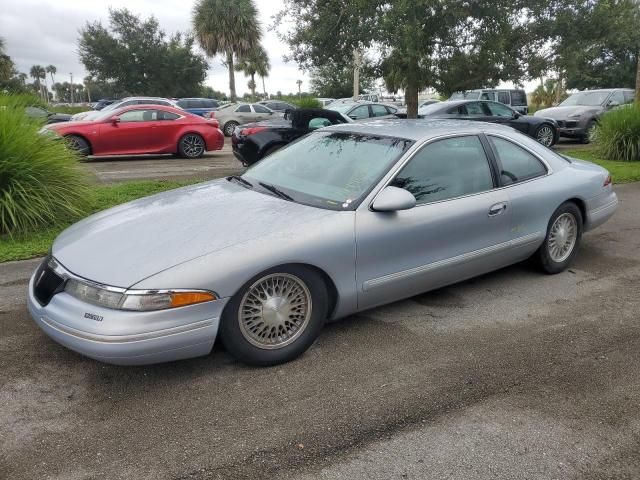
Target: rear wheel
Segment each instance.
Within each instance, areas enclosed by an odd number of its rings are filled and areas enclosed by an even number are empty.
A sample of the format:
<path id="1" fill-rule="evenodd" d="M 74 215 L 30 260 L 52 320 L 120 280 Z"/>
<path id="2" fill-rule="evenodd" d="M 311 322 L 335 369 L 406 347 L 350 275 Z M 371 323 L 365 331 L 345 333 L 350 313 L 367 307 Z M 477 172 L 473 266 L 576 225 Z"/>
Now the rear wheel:
<path id="1" fill-rule="evenodd" d="M 552 216 L 549 222 L 545 240 L 536 254 L 536 258 L 540 266 L 546 273 L 553 274 L 559 273 L 565 270 L 572 263 L 577 251 L 581 238 L 583 227 L 583 221 L 580 209 L 572 202 L 566 202 L 557 209 Z"/>
<path id="2" fill-rule="evenodd" d="M 235 128 L 240 124 L 234 121 L 228 121 L 224 126 L 223 130 L 225 135 L 229 137 L 232 136 L 233 133 L 235 129 Z"/>
<path id="3" fill-rule="evenodd" d="M 328 309 L 328 293 L 324 282 L 321 277 L 309 269 L 297 266 L 282 266 L 259 274 L 242 287 L 225 308 L 220 329 L 222 340 L 227 350 L 241 361 L 250 364 L 264 366 L 280 364 L 296 358 L 309 348 L 319 334 L 324 324 Z"/>
<path id="4" fill-rule="evenodd" d="M 200 135 L 196 134 L 187 134 L 182 137 L 179 142 L 178 147 L 178 151 L 180 155 L 185 158 L 197 158 L 201 157 L 204 153 L 206 149 L 206 145 L 204 139 Z"/>
<path id="5" fill-rule="evenodd" d="M 90 144 L 83 138 L 79 136 L 75 135 L 70 135 L 65 138 L 67 144 L 71 149 L 84 156 L 88 156 L 90 153 Z"/>
<path id="6" fill-rule="evenodd" d="M 555 137 L 556 137 L 554 129 L 548 124 L 542 124 L 537 130 L 535 136 L 537 141 L 543 145 L 547 147 L 551 147 L 555 142 Z"/>

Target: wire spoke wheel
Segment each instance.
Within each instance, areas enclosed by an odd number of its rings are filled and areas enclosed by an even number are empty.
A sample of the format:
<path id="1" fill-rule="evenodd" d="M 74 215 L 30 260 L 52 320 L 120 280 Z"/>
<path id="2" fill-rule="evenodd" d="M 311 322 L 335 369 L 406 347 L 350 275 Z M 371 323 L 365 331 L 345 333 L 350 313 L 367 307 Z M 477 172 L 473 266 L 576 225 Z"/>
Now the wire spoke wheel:
<path id="1" fill-rule="evenodd" d="M 262 349 L 276 349 L 284 347 L 294 342 L 303 333 L 310 321 L 312 310 L 312 298 L 309 289 L 301 279 L 293 275 L 285 273 L 277 273 L 263 277 L 250 286 L 241 301 L 238 316 L 241 332 L 245 339 L 253 345 Z"/>
<path id="2" fill-rule="evenodd" d="M 578 233 L 578 226 L 576 218 L 570 213 L 562 213 L 555 221 L 551 227 L 547 245 L 549 256 L 554 262 L 561 263 L 565 261 L 572 253 L 577 241 Z"/>
<path id="3" fill-rule="evenodd" d="M 203 154 L 205 149 L 204 144 L 204 140 L 200 136 L 196 135 L 188 135 L 183 138 L 182 143 L 182 149 L 185 155 L 192 158 L 197 157 Z"/>
<path id="4" fill-rule="evenodd" d="M 540 128 L 537 133 L 536 138 L 538 142 L 547 147 L 550 147 L 553 143 L 554 137 L 554 133 L 551 127 L 545 125 Z"/>

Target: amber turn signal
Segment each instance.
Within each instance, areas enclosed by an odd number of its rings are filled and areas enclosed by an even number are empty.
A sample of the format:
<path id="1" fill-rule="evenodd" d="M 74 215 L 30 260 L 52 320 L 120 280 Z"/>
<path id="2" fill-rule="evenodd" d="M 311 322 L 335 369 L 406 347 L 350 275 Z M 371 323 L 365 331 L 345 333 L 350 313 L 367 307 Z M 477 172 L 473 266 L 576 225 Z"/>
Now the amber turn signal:
<path id="1" fill-rule="evenodd" d="M 217 298 L 214 294 L 207 292 L 172 292 L 171 295 L 171 307 L 180 307 L 195 304 L 216 300 Z"/>

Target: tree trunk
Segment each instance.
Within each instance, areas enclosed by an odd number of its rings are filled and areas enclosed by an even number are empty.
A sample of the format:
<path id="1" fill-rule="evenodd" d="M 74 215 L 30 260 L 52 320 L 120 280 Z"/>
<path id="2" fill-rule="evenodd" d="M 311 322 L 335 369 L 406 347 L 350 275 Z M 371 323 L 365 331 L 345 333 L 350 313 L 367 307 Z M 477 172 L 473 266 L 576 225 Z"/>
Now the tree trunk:
<path id="1" fill-rule="evenodd" d="M 412 119 L 417 118 L 418 110 L 418 98 L 419 92 L 418 83 L 418 61 L 416 57 L 409 60 L 409 66 L 406 77 L 405 100 L 407 107 L 407 118 Z"/>
<path id="2" fill-rule="evenodd" d="M 265 84 L 264 76 L 261 76 L 263 88 L 263 91 L 265 99 L 267 99 L 267 94 Z"/>
<path id="3" fill-rule="evenodd" d="M 361 64 L 361 56 L 360 52 L 356 49 L 353 53 L 354 63 L 354 68 L 353 91 L 353 99 L 354 101 L 358 100 L 359 94 L 359 85 L 360 81 L 359 79 L 359 75 Z"/>
<path id="4" fill-rule="evenodd" d="M 556 87 L 556 104 L 558 104 L 561 102 L 562 92 L 562 81 L 563 81 L 562 77 L 562 73 L 559 71 L 558 75 L 558 79 Z"/>
<path id="5" fill-rule="evenodd" d="M 234 68 L 233 53 L 231 52 L 227 52 L 227 65 L 229 72 L 229 80 L 230 98 L 231 102 L 235 102 L 237 99 L 235 84 Z"/>
<path id="6" fill-rule="evenodd" d="M 251 85 L 252 97 L 255 102 L 256 99 L 256 90 L 255 75 L 253 72 L 251 75 Z"/>
<path id="7" fill-rule="evenodd" d="M 636 102 L 640 103 L 640 50 L 638 51 L 637 60 L 636 81 L 636 83 L 635 88 L 636 86 L 635 96 Z"/>

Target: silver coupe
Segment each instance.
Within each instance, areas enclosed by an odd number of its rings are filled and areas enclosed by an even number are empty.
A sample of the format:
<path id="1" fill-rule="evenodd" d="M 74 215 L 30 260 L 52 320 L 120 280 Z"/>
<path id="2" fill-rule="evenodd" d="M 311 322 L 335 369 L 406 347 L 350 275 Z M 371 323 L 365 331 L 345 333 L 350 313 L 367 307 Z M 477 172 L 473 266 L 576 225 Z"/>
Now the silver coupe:
<path id="1" fill-rule="evenodd" d="M 218 335 L 230 353 L 249 364 L 271 365 L 292 360 L 310 347 L 326 322 L 475 276 L 533 257 L 544 273 L 560 273 L 573 262 L 583 233 L 605 222 L 615 212 L 618 202 L 607 170 L 587 162 L 566 158 L 508 127 L 475 122 L 432 120 L 379 120 L 326 127 L 302 138 L 253 166 L 245 174 L 182 188 L 135 201 L 91 216 L 66 230 L 56 240 L 49 255 L 35 272 L 29 284 L 28 307 L 35 321 L 52 339 L 88 357 L 115 364 L 149 364 L 209 354 Z"/>

